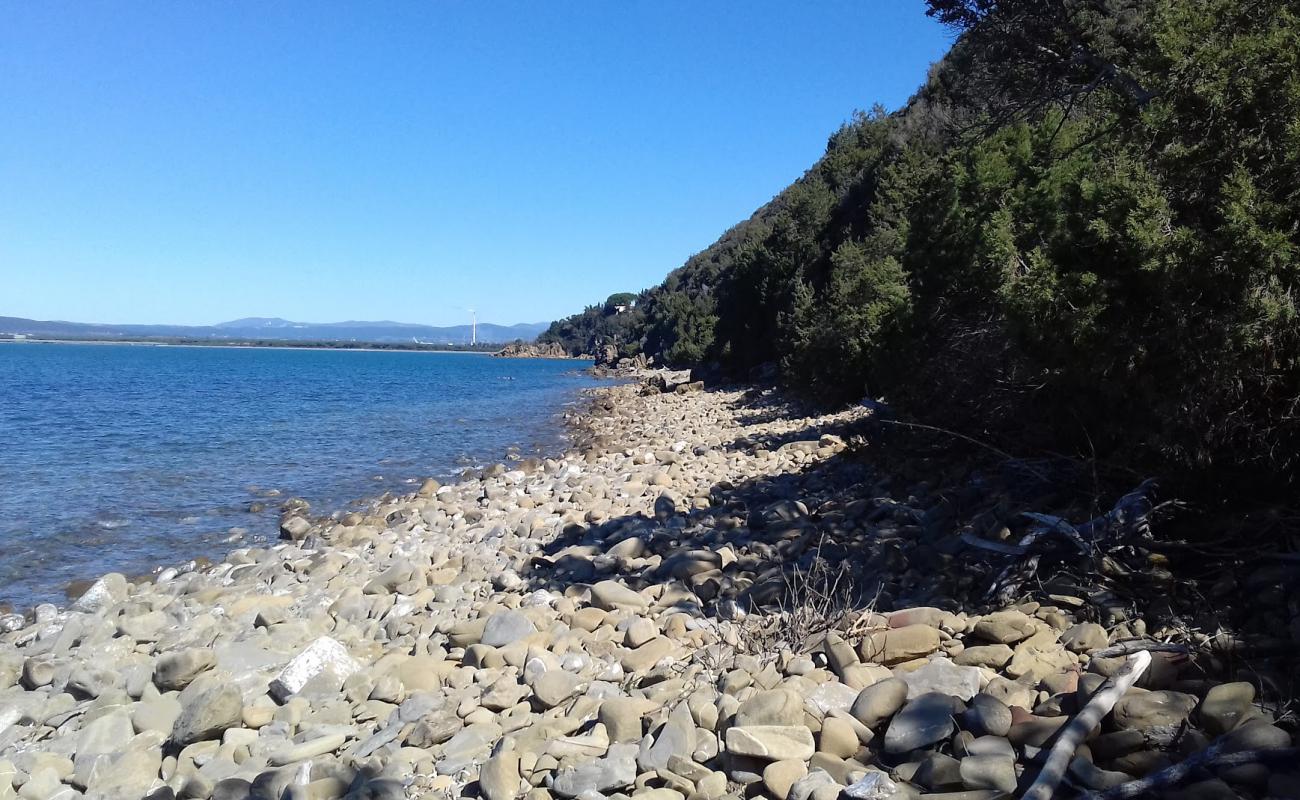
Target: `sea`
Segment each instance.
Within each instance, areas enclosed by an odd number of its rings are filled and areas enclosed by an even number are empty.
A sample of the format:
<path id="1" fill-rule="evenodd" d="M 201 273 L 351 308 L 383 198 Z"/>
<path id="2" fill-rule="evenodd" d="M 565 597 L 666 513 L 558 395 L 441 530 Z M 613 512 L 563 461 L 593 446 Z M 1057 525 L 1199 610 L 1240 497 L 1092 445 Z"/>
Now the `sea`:
<path id="1" fill-rule="evenodd" d="M 561 416 L 595 380 L 581 372 L 588 364 L 578 361 L 494 358 L 485 354 L 409 351 L 164 346 L 25 342 L 0 344 L 0 602 L 21 609 L 43 602 L 64 602 L 68 585 L 114 571 L 132 576 L 199 557 L 217 558 L 235 547 L 263 544 L 276 539 L 280 504 L 293 496 L 308 500 L 313 514 L 344 511 L 385 493 L 411 493 L 427 476 L 446 480 L 493 462 L 562 452 L 566 434 Z"/>

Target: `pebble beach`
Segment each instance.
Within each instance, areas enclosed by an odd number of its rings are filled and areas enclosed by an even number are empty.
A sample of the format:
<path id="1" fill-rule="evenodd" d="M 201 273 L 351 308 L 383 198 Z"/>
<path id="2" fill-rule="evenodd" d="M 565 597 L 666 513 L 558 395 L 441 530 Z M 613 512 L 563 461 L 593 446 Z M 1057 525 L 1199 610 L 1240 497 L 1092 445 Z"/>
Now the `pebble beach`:
<path id="1" fill-rule="evenodd" d="M 709 390 L 688 382 L 669 390 L 635 381 L 589 391 L 589 410 L 572 415 L 573 445 L 562 457 L 501 463 L 447 486 L 429 479 L 417 492 L 323 518 L 288 503 L 275 546 L 235 549 L 219 563 L 163 569 L 148 581 L 107 574 L 64 609 L 49 604 L 0 618 L 0 799 L 157 798 L 292 800 L 483 797 L 489 800 L 651 800 L 940 798 L 986 800 L 1025 793 L 1070 722 L 1142 652 L 1145 669 L 1070 751 L 1056 797 L 1100 793 L 1155 776 L 1200 752 L 1266 754 L 1181 781 L 1171 798 L 1300 797 L 1300 762 L 1275 757 L 1295 747 L 1293 727 L 1250 681 L 1230 680 L 1174 649 L 1124 649 L 1134 638 L 1172 639 L 1151 620 L 1117 617 L 1083 597 L 1055 591 L 996 606 L 968 602 L 959 560 L 920 558 L 903 505 L 919 502 L 914 489 L 884 480 L 855 434 L 871 409 L 808 416 L 749 386 Z"/>

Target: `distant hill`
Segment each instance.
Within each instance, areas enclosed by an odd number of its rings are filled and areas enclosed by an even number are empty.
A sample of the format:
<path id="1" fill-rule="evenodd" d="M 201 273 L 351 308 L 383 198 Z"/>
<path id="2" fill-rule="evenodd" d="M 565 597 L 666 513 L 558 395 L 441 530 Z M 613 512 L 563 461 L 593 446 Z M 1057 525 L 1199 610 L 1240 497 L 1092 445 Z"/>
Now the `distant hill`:
<path id="1" fill-rule="evenodd" d="M 247 318 L 206 326 L 80 323 L 60 321 L 43 321 L 12 317 L 0 317 L 0 333 L 64 338 L 127 339 L 142 337 L 172 337 L 192 339 L 230 340 L 249 339 L 297 341 L 332 341 L 375 343 L 409 343 L 417 341 L 428 344 L 468 344 L 471 340 L 471 325 L 441 327 L 386 321 L 349 321 L 329 323 L 306 323 L 274 318 Z M 505 343 L 521 339 L 530 341 L 547 328 L 547 323 L 523 323 L 512 325 L 481 323 L 477 326 L 477 340 L 481 343 Z"/>

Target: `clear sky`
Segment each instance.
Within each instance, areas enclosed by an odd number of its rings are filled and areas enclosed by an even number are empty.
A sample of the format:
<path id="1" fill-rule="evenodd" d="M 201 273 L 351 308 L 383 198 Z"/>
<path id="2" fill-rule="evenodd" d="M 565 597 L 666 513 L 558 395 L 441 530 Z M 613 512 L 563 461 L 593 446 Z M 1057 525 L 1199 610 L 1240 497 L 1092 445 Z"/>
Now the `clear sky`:
<path id="1" fill-rule="evenodd" d="M 925 15 L 922 0 L 766 0 L 318 2 L 174 2 L 0 1 L 0 315 L 76 321 L 207 324 L 250 315 L 319 322 L 361 318 L 458 325 L 473 306 L 482 320 L 504 323 L 551 320 L 618 291 L 650 287 L 797 177 L 822 153 L 828 136 L 857 109 L 903 104 L 951 42 L 947 33 Z"/>

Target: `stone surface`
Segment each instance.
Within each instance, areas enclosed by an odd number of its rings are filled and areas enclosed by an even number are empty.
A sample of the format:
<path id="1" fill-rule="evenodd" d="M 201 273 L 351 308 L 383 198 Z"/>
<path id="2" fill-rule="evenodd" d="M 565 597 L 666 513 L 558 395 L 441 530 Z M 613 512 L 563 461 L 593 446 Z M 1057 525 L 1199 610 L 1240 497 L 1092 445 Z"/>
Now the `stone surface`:
<path id="1" fill-rule="evenodd" d="M 1171 691 L 1130 691 L 1117 702 L 1112 713 L 1116 725 L 1123 729 L 1143 729 L 1164 726 L 1177 726 L 1187 719 L 1198 703 L 1193 695 Z"/>
<path id="2" fill-rule="evenodd" d="M 729 753 L 774 761 L 795 759 L 805 761 L 811 757 L 816 750 L 811 732 L 804 726 L 752 725 L 750 726 L 729 728 L 726 733 L 726 748 Z"/>
<path id="3" fill-rule="evenodd" d="M 1013 757 L 1005 755 L 971 755 L 960 760 L 960 778 L 967 789 L 992 789 L 1010 794 L 1016 791 L 1018 780 Z"/>
<path id="4" fill-rule="evenodd" d="M 1017 610 L 1006 610 L 984 616 L 975 624 L 973 632 L 976 637 L 992 643 L 1012 644 L 1028 638 L 1034 634 L 1037 629 L 1031 617 Z"/>
<path id="5" fill-rule="evenodd" d="M 1244 682 L 1234 682 L 1211 687 L 1197 708 L 1196 713 L 1199 720 L 1210 734 L 1219 735 L 1230 731 L 1252 714 L 1255 695 L 1254 685 Z"/>
<path id="6" fill-rule="evenodd" d="M 1013 719 L 1012 712 L 1008 706 L 993 696 L 986 694 L 976 694 L 969 703 L 966 710 L 961 716 L 961 727 L 978 737 L 988 735 L 1000 737 L 1006 735 L 1010 729 Z"/>
<path id="7" fill-rule="evenodd" d="M 535 628 L 526 615 L 517 611 L 502 611 L 493 615 L 486 621 L 480 640 L 482 644 L 492 647 L 501 647 L 510 644 L 535 632 Z"/>
<path id="8" fill-rule="evenodd" d="M 178 744 L 184 745 L 203 740 L 219 738 L 225 729 L 240 726 L 243 706 L 242 697 L 237 687 L 227 680 L 215 675 L 205 675 L 193 681 L 182 691 L 177 699 L 182 708 L 173 726 L 170 738 Z"/>
<path id="9" fill-rule="evenodd" d="M 498 754 L 487 760 L 480 769 L 479 783 L 482 796 L 488 800 L 514 800 L 521 792 L 520 760 L 518 754 L 511 752 Z"/>
<path id="10" fill-rule="evenodd" d="M 773 726 L 793 726 L 802 724 L 804 720 L 804 699 L 797 693 L 788 689 L 781 688 L 765 691 L 760 691 L 742 703 L 736 713 L 735 726 L 750 726 L 754 725 Z"/>
<path id="11" fill-rule="evenodd" d="M 763 783 L 767 790 L 773 797 L 785 800 L 790 793 L 791 788 L 797 781 L 805 776 L 808 770 L 805 761 L 801 759 L 774 761 L 766 766 L 763 771 Z"/>
<path id="12" fill-rule="evenodd" d="M 278 700 L 282 702 L 295 695 L 310 689 L 323 694 L 335 694 L 349 676 L 361 669 L 361 665 L 351 656 L 343 645 L 329 637 L 320 637 L 296 655 L 270 683 L 270 692 Z"/>
<path id="13" fill-rule="evenodd" d="M 877 771 L 870 771 L 856 782 L 844 788 L 842 795 L 855 800 L 889 800 L 908 796 L 886 773 Z"/>
<path id="14" fill-rule="evenodd" d="M 591 587 L 592 604 L 606 610 L 626 609 L 635 610 L 642 610 L 648 607 L 648 602 L 643 596 L 619 582 L 608 580 L 597 583 Z"/>
<path id="15" fill-rule="evenodd" d="M 957 665 L 945 658 L 934 658 L 924 666 L 903 675 L 902 680 L 907 686 L 907 699 L 913 699 L 924 694 L 936 692 L 956 697 L 962 700 L 969 700 L 980 691 L 981 674 L 978 668 Z"/>
<path id="16" fill-rule="evenodd" d="M 887 753 L 902 753 L 935 744 L 946 739 L 956 729 L 953 717 L 956 710 L 953 699 L 945 695 L 932 692 L 907 702 L 889 723 L 884 740 L 884 748 Z"/>
<path id="17" fill-rule="evenodd" d="M 863 689 L 856 699 L 850 711 L 851 715 L 870 729 L 874 729 L 901 709 L 907 700 L 909 687 L 902 679 L 890 678 Z"/>
<path id="18" fill-rule="evenodd" d="M 163 654 L 155 662 L 153 679 L 158 688 L 165 691 L 182 689 L 195 679 L 198 675 L 214 666 L 216 662 L 215 652 L 208 648 L 189 648 L 184 650 Z"/>
<path id="19" fill-rule="evenodd" d="M 871 632 L 865 636 L 859 648 L 859 652 L 865 661 L 887 664 L 892 664 L 917 658 L 930 654 L 939 648 L 941 637 L 938 630 L 927 625 L 916 624 L 890 630 Z"/>
<path id="20" fill-rule="evenodd" d="M 1095 623 L 1085 622 L 1070 627 L 1061 634 L 1060 640 L 1063 645 L 1070 650 L 1077 653 L 1083 653 L 1104 648 L 1109 644 L 1109 636 L 1103 627 Z"/>
<path id="21" fill-rule="evenodd" d="M 551 787 L 552 792 L 561 797 L 576 798 L 592 792 L 604 793 L 631 785 L 636 780 L 637 774 L 635 759 L 636 749 L 635 745 L 613 745 L 605 757 L 578 765 L 564 768 L 556 772 Z"/>

